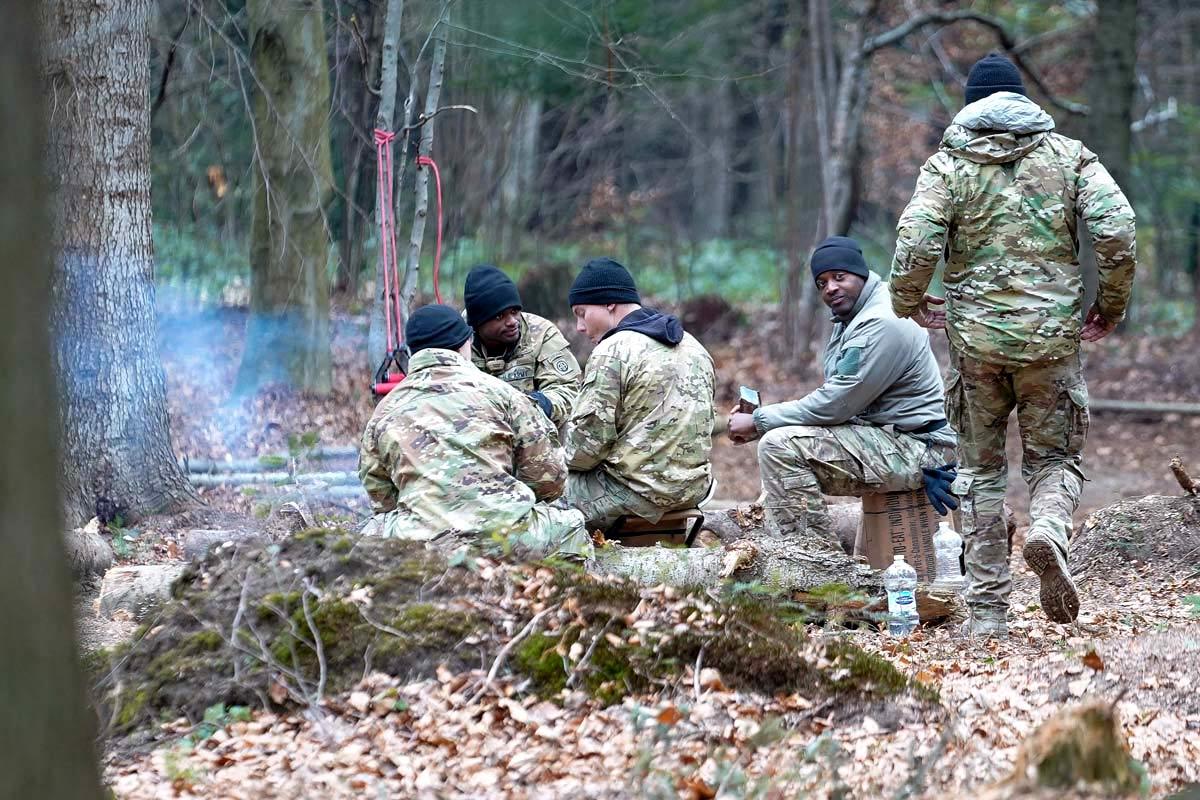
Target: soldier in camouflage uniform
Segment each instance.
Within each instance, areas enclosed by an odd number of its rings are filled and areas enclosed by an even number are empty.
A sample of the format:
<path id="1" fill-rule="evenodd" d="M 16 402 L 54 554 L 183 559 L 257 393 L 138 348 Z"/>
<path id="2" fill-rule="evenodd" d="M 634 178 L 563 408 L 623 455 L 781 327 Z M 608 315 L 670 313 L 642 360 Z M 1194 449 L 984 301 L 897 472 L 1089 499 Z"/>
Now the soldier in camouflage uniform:
<path id="1" fill-rule="evenodd" d="M 708 493 L 712 480 L 709 458 L 714 417 L 715 374 L 712 359 L 702 345 L 685 332 L 677 319 L 642 307 L 634 281 L 622 265 L 606 257 L 586 263 L 570 291 L 569 298 L 579 330 L 597 345 L 587 361 L 582 388 L 567 427 L 565 446 L 569 470 L 565 500 L 583 512 L 590 528 L 606 528 L 623 515 L 633 514 L 655 523 L 668 511 L 694 507 Z"/>
<path id="2" fill-rule="evenodd" d="M 727 431 L 738 445 L 761 437 L 758 454 L 769 533 L 796 543 L 808 552 L 840 548 L 823 495 L 850 496 L 924 488 L 941 514 L 957 505 L 949 493 L 954 467 L 945 463 L 955 444 L 955 435 L 944 416 L 942 379 L 925 331 L 912 321 L 898 319 L 892 312 L 885 284 L 868 267 L 856 241 L 837 235 L 826 240 L 813 251 L 809 265 L 824 303 L 833 311 L 833 331 L 824 355 L 825 384 L 801 399 L 764 406 L 748 414 L 732 410 Z"/>
<path id="3" fill-rule="evenodd" d="M 570 414 L 580 384 L 581 370 L 565 338 L 554 323 L 523 310 L 517 287 L 509 277 L 493 265 L 481 265 L 473 268 L 467 275 L 464 292 L 465 317 L 475 333 L 471 357 L 479 369 L 508 383 L 531 397 L 558 428 L 562 428 Z"/>
<path id="4" fill-rule="evenodd" d="M 959 435 L 959 473 L 954 490 L 962 499 L 971 629 L 978 633 L 1004 635 L 1011 582 L 1002 505 L 1006 492 L 1005 442 L 1009 413 L 1016 407 L 1023 445 L 1023 476 L 1031 488 L 1031 525 L 1022 555 L 1040 578 L 1042 608 L 1053 621 L 1075 620 L 1080 601 L 1067 569 L 1068 538 L 1082 486 L 1081 456 L 1088 425 L 1088 395 L 1081 369 L 1080 340 L 1095 341 L 1110 332 L 1125 315 L 1135 267 L 1135 224 L 1133 208 L 1095 155 L 1079 142 L 1055 133 L 1053 119 L 1025 96 L 1019 73 L 1009 60 L 994 54 L 975 63 L 968 80 L 966 105 L 943 135 L 941 147 L 922 167 L 912 199 L 899 221 L 891 284 L 894 311 L 930 327 L 947 327 L 954 367 L 948 382 L 946 413 Z M 1081 324 L 1082 283 L 1078 261 L 1078 218 L 1085 220 L 1094 242 L 1099 271 L 1099 296 Z M 943 254 L 946 312 L 931 311 L 924 293 Z"/>
<path id="5" fill-rule="evenodd" d="M 563 491 L 567 470 L 551 424 L 523 393 L 475 368 L 469 360 L 471 331 L 460 315 L 449 307 L 434 305 L 416 310 L 406 326 L 406 338 L 412 354 L 407 377 L 379 403 L 362 436 L 359 474 L 376 513 L 382 515 L 382 535 L 437 542 L 439 546 L 497 543 L 534 557 L 556 554 L 587 558 L 593 552 L 579 511 L 549 506 Z"/>

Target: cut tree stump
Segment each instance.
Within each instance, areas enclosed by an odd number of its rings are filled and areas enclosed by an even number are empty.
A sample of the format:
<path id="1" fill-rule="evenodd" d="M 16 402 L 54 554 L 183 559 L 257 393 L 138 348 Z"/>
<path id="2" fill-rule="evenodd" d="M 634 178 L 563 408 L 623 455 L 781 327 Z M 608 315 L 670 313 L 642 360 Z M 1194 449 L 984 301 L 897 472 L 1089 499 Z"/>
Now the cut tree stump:
<path id="1" fill-rule="evenodd" d="M 98 600 L 98 609 L 101 615 L 111 618 L 117 611 L 125 611 L 138 620 L 162 605 L 170 598 L 170 586 L 186 567 L 181 564 L 119 566 L 109 570 L 104 576 Z"/>
<path id="2" fill-rule="evenodd" d="M 87 526 L 67 532 L 64 536 L 64 543 L 69 565 L 76 581 L 86 580 L 103 574 L 112 566 L 114 555 L 110 541 L 100 533 L 98 520 L 93 519 Z"/>
<path id="3" fill-rule="evenodd" d="M 1009 800 L 1013 798 L 1053 797 L 1072 789 L 1085 788 L 1103 796 L 1129 796 L 1137 793 L 1141 783 L 1115 711 L 1115 703 L 1094 701 L 1063 709 L 1042 723 L 1020 747 L 1010 776 L 984 789 L 979 796 L 980 800 Z"/>

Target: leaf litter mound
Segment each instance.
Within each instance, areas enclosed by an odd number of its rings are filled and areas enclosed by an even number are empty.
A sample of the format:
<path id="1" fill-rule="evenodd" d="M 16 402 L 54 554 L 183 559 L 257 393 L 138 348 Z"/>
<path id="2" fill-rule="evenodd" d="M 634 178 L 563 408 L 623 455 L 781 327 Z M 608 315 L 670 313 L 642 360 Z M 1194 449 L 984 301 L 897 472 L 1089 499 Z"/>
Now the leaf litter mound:
<path id="1" fill-rule="evenodd" d="M 520 693 L 560 702 L 574 691 L 605 707 L 635 694 L 672 689 L 691 690 L 704 668 L 728 687 L 770 695 L 797 694 L 831 712 L 865 707 L 879 699 L 912 691 L 915 686 L 885 661 L 841 640 L 808 636 L 802 623 L 803 610 L 747 594 L 713 596 L 586 575 L 570 565 L 508 563 L 504 560 L 442 555 L 417 543 L 352 535 L 339 530 L 312 529 L 275 545 L 219 548 L 189 568 L 173 589 L 174 600 L 136 633 L 131 643 L 106 653 L 98 667 L 97 700 L 113 731 L 151 730 L 153 721 L 183 717 L 196 723 L 213 705 L 258 707 L 280 711 L 317 706 L 376 672 L 407 683 L 446 674 L 463 677 L 461 688 L 473 699 L 491 691 L 498 680 L 510 675 Z"/>

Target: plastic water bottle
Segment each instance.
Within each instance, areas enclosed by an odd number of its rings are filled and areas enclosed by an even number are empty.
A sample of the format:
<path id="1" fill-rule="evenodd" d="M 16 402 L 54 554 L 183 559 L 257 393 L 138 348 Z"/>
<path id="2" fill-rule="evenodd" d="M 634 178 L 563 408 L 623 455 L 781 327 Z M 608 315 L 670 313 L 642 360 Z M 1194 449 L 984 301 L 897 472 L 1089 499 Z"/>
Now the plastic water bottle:
<path id="1" fill-rule="evenodd" d="M 933 588 L 940 591 L 961 592 L 964 586 L 964 580 L 961 568 L 961 559 L 963 543 L 962 537 L 953 529 L 948 521 L 940 521 L 938 530 L 933 537 L 933 544 L 936 562 L 936 571 Z"/>
<path id="2" fill-rule="evenodd" d="M 906 636 L 914 630 L 919 622 L 916 607 L 915 592 L 917 584 L 917 574 L 914 568 L 905 561 L 903 555 L 896 555 L 893 564 L 884 572 L 884 583 L 888 597 L 889 625 L 889 634 L 893 636 Z"/>

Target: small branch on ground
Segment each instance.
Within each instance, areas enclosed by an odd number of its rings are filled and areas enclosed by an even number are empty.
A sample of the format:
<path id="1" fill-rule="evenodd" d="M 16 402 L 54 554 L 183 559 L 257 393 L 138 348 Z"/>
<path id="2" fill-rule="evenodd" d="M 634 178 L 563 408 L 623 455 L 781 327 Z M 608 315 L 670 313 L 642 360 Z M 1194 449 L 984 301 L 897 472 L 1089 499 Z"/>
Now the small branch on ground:
<path id="1" fill-rule="evenodd" d="M 1176 479 L 1183 490 L 1193 497 L 1200 496 L 1200 485 L 1187 472 L 1181 457 L 1177 455 L 1171 459 L 1169 466 Z"/>
<path id="2" fill-rule="evenodd" d="M 472 704 L 486 691 L 491 687 L 499 671 L 514 647 L 531 634 L 540 626 L 542 620 L 552 612 L 557 610 L 558 606 L 551 606 L 536 614 L 523 629 L 512 638 L 499 652 L 488 674 L 480 688 L 468 699 L 466 705 Z"/>

